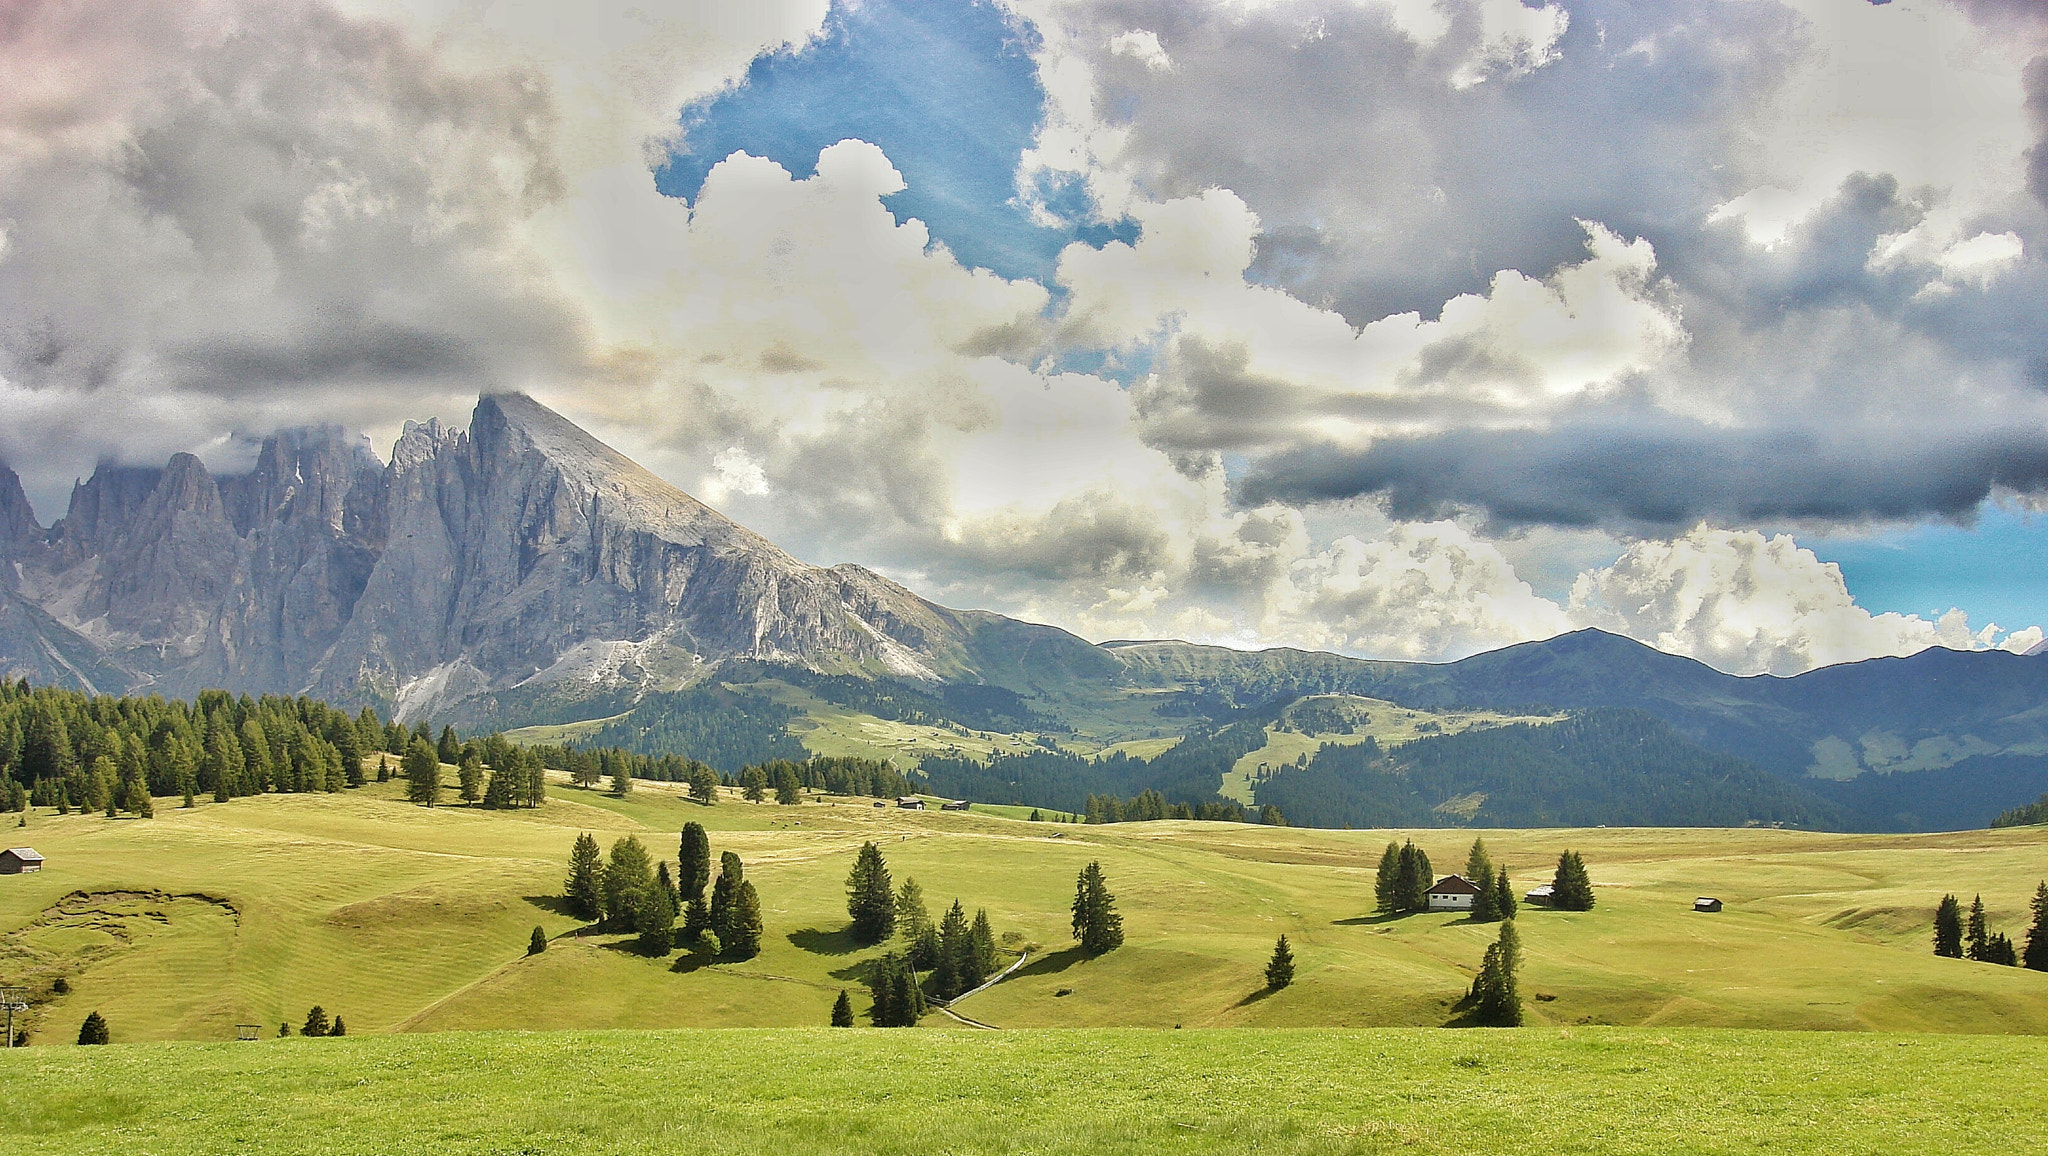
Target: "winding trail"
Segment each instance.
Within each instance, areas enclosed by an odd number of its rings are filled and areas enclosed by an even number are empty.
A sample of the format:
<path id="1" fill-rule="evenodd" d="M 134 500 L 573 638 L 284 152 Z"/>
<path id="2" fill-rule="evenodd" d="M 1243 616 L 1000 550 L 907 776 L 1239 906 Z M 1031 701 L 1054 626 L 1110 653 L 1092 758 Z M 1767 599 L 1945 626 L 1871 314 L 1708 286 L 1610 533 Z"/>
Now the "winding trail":
<path id="1" fill-rule="evenodd" d="M 971 996 L 987 989 L 1021 968 L 1029 959 L 1029 952 L 1021 952 L 1018 959 L 1001 972 L 974 988 L 946 1001 L 934 999 L 930 1001 L 941 1012 L 963 1024 L 985 1030 L 1002 1030 L 998 1027 L 963 1015 L 954 1010 L 958 1003 Z"/>

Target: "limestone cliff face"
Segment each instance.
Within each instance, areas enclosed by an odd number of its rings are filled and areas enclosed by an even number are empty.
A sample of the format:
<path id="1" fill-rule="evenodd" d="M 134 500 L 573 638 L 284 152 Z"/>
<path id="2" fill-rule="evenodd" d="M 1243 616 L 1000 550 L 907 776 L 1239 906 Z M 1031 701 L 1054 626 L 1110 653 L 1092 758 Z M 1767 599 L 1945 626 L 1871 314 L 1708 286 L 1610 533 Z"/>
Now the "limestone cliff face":
<path id="1" fill-rule="evenodd" d="M 0 616 L 0 670 L 64 681 L 47 636 L 57 631 L 72 652 L 85 645 L 102 691 L 145 687 L 183 696 L 207 686 L 375 703 L 410 717 L 459 716 L 479 702 L 560 702 L 681 685 L 732 659 L 788 663 L 821 671 L 972 680 L 980 618 L 939 608 L 860 566 L 812 567 L 667 484 L 526 396 L 484 397 L 466 432 L 410 423 L 383 465 L 362 440 L 335 429 L 289 430 L 267 440 L 250 474 L 217 480 L 189 454 L 158 470 L 106 466 L 76 488 L 66 517 L 44 532 L 0 475 L 0 558 L 14 559 Z M 127 687 L 104 685 L 110 670 L 124 673 Z"/>

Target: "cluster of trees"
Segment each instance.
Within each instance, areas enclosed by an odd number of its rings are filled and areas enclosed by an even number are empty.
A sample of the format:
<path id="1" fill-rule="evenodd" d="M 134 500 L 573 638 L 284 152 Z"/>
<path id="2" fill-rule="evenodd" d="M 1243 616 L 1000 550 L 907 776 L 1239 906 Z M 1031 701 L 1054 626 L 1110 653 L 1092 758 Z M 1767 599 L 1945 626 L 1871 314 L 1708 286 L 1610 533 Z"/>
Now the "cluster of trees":
<path id="1" fill-rule="evenodd" d="M 1084 811 L 1085 822 L 1096 824 L 1172 819 L 1204 820 L 1286 826 L 1285 820 L 1278 807 L 1268 805 L 1249 812 L 1238 800 L 1218 798 L 1202 802 L 1169 802 L 1164 794 L 1156 789 L 1148 788 L 1130 799 L 1122 799 L 1115 795 L 1088 794 Z"/>
<path id="2" fill-rule="evenodd" d="M 1433 869 L 1426 853 L 1411 841 L 1404 844 L 1388 843 L 1376 872 L 1375 887 L 1376 910 L 1384 914 L 1406 914 L 1425 911 L 1427 907 L 1427 894 L 1434 881 Z"/>
<path id="3" fill-rule="evenodd" d="M 715 882 L 710 877 L 708 836 L 700 824 L 686 823 L 679 842 L 678 872 L 671 874 L 668 861 L 654 862 L 636 836 L 617 839 L 603 858 L 594 837 L 581 833 L 572 848 L 564 893 L 573 912 L 612 931 L 637 933 L 641 950 L 653 955 L 665 955 L 680 943 L 698 943 L 707 933 L 715 937 L 717 953 L 742 960 L 759 953 L 764 931 L 760 899 L 736 852 L 723 852 Z"/>
<path id="4" fill-rule="evenodd" d="M 400 772 L 407 784 L 408 801 L 429 806 L 439 805 L 443 788 L 441 765 L 448 762 L 457 766 L 459 799 L 491 809 L 540 806 L 546 799 L 545 763 L 537 751 L 517 746 L 495 733 L 480 741 L 461 741 L 450 727 L 443 730 L 439 744 L 431 744 L 423 737 L 412 737 L 401 752 Z M 380 754 L 380 779 L 384 772 L 384 760 Z"/>
<path id="5" fill-rule="evenodd" d="M 1476 922 L 1512 921 L 1517 913 L 1518 905 L 1505 866 L 1496 868 L 1491 862 L 1482 838 L 1476 838 L 1469 852 L 1464 877 L 1478 888 L 1473 903 L 1471 918 Z"/>
<path id="6" fill-rule="evenodd" d="M 2003 811 L 1992 820 L 1990 827 L 1995 828 L 2044 824 L 2048 824 L 2048 794 L 2044 794 L 2040 799 L 2033 803 Z"/>
<path id="7" fill-rule="evenodd" d="M 1122 918 L 1115 908 L 1115 897 L 1109 890 L 1099 862 L 1092 861 L 1079 873 L 1076 892 L 1072 907 L 1072 933 L 1086 954 L 1094 957 L 1121 946 L 1124 940 Z"/>
<path id="8" fill-rule="evenodd" d="M 997 947 L 986 909 L 978 909 L 970 923 L 962 903 L 956 898 L 942 920 L 935 926 L 928 912 L 921 888 L 915 879 L 907 878 L 895 889 L 885 861 L 876 845 L 869 841 L 859 851 L 847 881 L 849 933 L 858 943 L 874 944 L 898 935 L 908 943 L 904 964 L 912 974 L 926 973 L 933 996 L 946 1001 L 979 987 L 997 970 Z"/>
<path id="9" fill-rule="evenodd" d="M 1990 933 L 1981 895 L 1975 896 L 1966 918 L 1956 895 L 1944 895 L 1936 910 L 1933 934 L 1934 953 L 1939 956 L 2048 971 L 2048 880 L 2038 886 L 2030 904 L 2032 920 L 2023 949 L 2017 948 L 2005 933 Z"/>
<path id="10" fill-rule="evenodd" d="M 1591 911 L 1595 904 L 1595 897 L 1589 875 L 1579 854 L 1567 849 L 1561 855 L 1551 884 L 1552 892 L 1550 905 L 1560 910 Z"/>
<path id="11" fill-rule="evenodd" d="M 869 969 L 869 986 L 872 1003 L 870 1018 L 875 1027 L 915 1027 L 927 1010 L 927 1003 L 909 961 L 892 952 L 878 959 Z M 847 1018 L 850 1026 L 851 1015 L 849 1007 Z"/>
<path id="12" fill-rule="evenodd" d="M 327 1013 L 321 1005 L 314 1005 L 310 1010 L 300 1030 L 301 1035 L 309 1037 L 345 1037 L 347 1033 L 343 1019 L 339 1014 L 335 1015 L 330 1023 Z M 280 1024 L 279 1036 L 283 1037 L 291 1035 L 290 1024 Z"/>

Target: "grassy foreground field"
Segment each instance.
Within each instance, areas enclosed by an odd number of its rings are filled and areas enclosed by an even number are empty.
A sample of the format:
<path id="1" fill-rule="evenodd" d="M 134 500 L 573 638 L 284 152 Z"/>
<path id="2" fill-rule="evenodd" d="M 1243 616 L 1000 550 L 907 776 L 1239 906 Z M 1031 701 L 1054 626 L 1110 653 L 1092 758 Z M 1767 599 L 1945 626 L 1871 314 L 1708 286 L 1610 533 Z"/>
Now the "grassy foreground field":
<path id="1" fill-rule="evenodd" d="M 2038 1096 L 2048 1081 L 2048 1039 L 1604 1029 L 1133 1032 L 1129 1030 L 992 1033 L 806 1029 L 793 1031 L 444 1034 L 422 1037 L 33 1049 L 0 1056 L 0 1136 L 21 1156 L 112 1150 L 182 1156 L 212 1153 L 594 1154 L 683 1151 L 794 1156 L 816 1153 L 1417 1153 L 1786 1154 L 2000 1153 L 2034 1151 L 2048 1135 Z"/>
<path id="2" fill-rule="evenodd" d="M 1446 913 L 1387 920 L 1371 914 L 1373 868 L 1387 839 L 1413 835 L 1442 872 L 1461 867 L 1471 831 L 1304 831 L 1196 821 L 1093 826 L 1028 822 L 995 813 L 904 812 L 868 802 L 695 806 L 666 784 L 643 783 L 627 800 L 563 787 L 537 812 L 407 806 L 394 782 L 331 795 L 266 795 L 185 809 L 161 799 L 153 820 L 36 813 L 28 830 L 6 832 L 50 857 L 40 875 L 0 876 L 0 981 L 30 988 L 35 1045 L 68 1045 L 88 1011 L 101 1011 L 118 1042 L 233 1039 L 236 1024 L 299 1024 L 314 1003 L 345 1016 L 352 1035 L 398 1031 L 820 1026 L 842 987 L 865 1009 L 864 963 L 884 948 L 856 946 L 845 933 L 844 877 L 862 840 L 879 843 L 896 878 L 918 877 L 936 916 L 954 899 L 988 910 L 999 938 L 1031 958 L 1014 977 L 970 1000 L 966 1012 L 997 1027 L 1435 1027 L 1451 1022 L 1493 929 Z M 1522 992 L 1535 1024 L 2048 1034 L 2048 974 L 1932 957 L 1927 928 L 1941 893 L 1983 894 L 1994 931 L 2022 932 L 2026 899 L 2048 868 L 2048 828 L 1910 836 L 1849 836 L 1765 830 L 1488 831 L 1492 853 L 1524 888 L 1546 878 L 1562 848 L 1582 851 L 1600 893 L 1594 912 L 1524 911 Z M 658 856 L 674 857 L 677 830 L 692 817 L 710 826 L 714 852 L 738 851 L 763 899 L 767 935 L 761 955 L 741 963 L 693 953 L 647 958 L 625 937 L 580 927 L 559 902 L 568 849 L 580 830 L 604 843 L 634 833 Z M 1068 910 L 1077 871 L 1100 860 L 1127 923 L 1126 947 L 1092 960 L 1072 949 Z M 1266 995 L 1259 975 L 1276 935 L 1286 933 L 1298 955 L 1295 985 Z M 1689 910 L 1695 895 L 1718 894 L 1729 908 L 1716 916 Z M 524 955 L 534 925 L 552 939 L 545 954 Z M 970 1030 L 934 1015 L 920 1036 Z"/>

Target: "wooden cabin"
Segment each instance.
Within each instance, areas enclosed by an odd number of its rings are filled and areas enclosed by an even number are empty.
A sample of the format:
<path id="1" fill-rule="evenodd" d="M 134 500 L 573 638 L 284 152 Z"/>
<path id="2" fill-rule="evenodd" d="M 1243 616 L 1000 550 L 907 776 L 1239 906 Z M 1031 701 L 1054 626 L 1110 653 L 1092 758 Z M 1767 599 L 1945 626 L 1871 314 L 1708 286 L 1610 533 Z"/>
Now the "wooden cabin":
<path id="1" fill-rule="evenodd" d="M 45 861 L 44 857 L 32 848 L 26 847 L 0 849 L 0 874 L 20 874 L 37 872 L 41 870 Z"/>
<path id="2" fill-rule="evenodd" d="M 1703 896 L 1695 899 L 1692 909 L 1696 912 L 1720 912 L 1722 908 L 1722 901 L 1717 898 Z"/>

